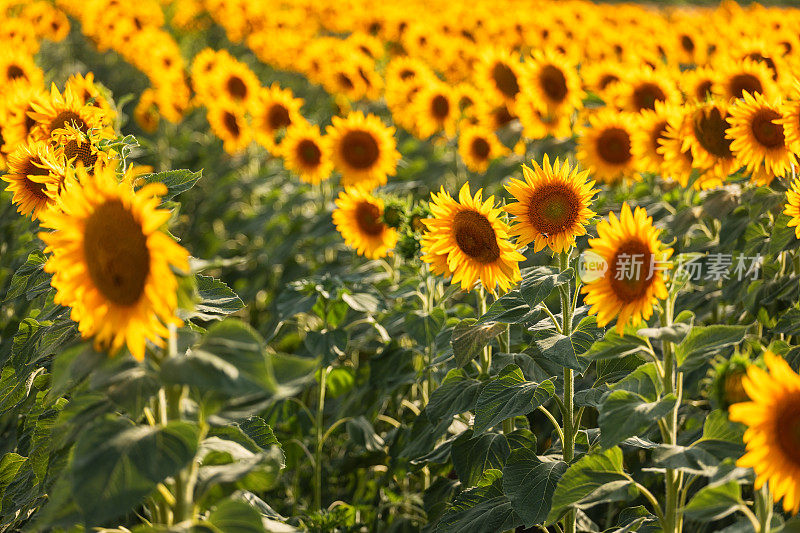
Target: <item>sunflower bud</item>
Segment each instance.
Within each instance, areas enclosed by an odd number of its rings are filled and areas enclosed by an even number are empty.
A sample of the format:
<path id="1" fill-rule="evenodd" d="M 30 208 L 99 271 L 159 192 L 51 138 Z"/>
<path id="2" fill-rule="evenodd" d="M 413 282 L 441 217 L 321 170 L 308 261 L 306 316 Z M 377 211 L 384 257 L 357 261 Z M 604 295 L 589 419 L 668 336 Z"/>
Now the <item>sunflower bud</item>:
<path id="1" fill-rule="evenodd" d="M 411 231 L 405 231 L 400 235 L 395 248 L 395 252 L 402 258 L 407 261 L 408 261 L 418 258 L 421 250 L 420 240 L 419 235 Z"/>
<path id="2" fill-rule="evenodd" d="M 747 368 L 751 363 L 747 356 L 738 354 L 733 356 L 728 360 L 721 360 L 713 367 L 712 374 L 711 399 L 715 406 L 719 408 L 728 409 L 732 404 L 749 401 L 749 398 L 743 387 L 743 378 L 745 377 Z"/>
<path id="3" fill-rule="evenodd" d="M 422 219 L 431 218 L 431 213 L 429 207 L 426 205 L 422 206 L 418 205 L 413 209 L 409 218 L 409 229 L 414 232 L 421 233 L 426 230 L 426 226 Z"/>
<path id="4" fill-rule="evenodd" d="M 383 215 L 383 222 L 389 227 L 399 229 L 402 225 L 405 219 L 406 207 L 404 203 L 395 199 L 386 199 Z"/>

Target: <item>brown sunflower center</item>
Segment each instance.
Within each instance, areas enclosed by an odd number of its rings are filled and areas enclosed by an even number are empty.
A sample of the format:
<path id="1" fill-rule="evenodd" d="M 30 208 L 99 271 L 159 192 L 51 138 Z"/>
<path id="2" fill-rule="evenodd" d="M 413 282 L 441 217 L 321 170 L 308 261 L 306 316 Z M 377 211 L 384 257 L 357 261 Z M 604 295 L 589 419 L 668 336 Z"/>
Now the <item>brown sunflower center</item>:
<path id="1" fill-rule="evenodd" d="M 380 149 L 378 144 L 374 137 L 369 132 L 361 130 L 354 130 L 347 133 L 344 137 L 342 143 L 342 155 L 348 165 L 359 170 L 369 168 L 373 166 L 380 156 Z"/>
<path id="2" fill-rule="evenodd" d="M 25 73 L 23 69 L 16 65 L 10 65 L 7 69 L 7 78 L 9 81 L 25 77 Z"/>
<path id="3" fill-rule="evenodd" d="M 495 128 L 495 129 L 499 129 L 513 121 L 516 117 L 512 114 L 506 105 L 502 105 L 493 111 L 492 116 Z"/>
<path id="4" fill-rule="evenodd" d="M 643 298 L 655 278 L 649 273 L 653 255 L 646 243 L 634 238 L 619 246 L 611 261 L 607 275 L 615 295 L 624 302 L 630 302 Z"/>
<path id="5" fill-rule="evenodd" d="M 88 142 L 83 142 L 79 144 L 76 140 L 72 139 L 67 142 L 64 146 L 64 153 L 68 160 L 74 159 L 77 162 L 81 162 L 87 169 L 91 169 L 97 161 L 98 155 L 92 153 Z"/>
<path id="6" fill-rule="evenodd" d="M 346 91 L 354 89 L 354 84 L 350 77 L 343 73 L 338 73 L 337 78 L 339 85 Z"/>
<path id="7" fill-rule="evenodd" d="M 223 117 L 223 124 L 226 129 L 232 136 L 237 138 L 240 136 L 241 132 L 236 115 L 226 110 Z"/>
<path id="8" fill-rule="evenodd" d="M 281 128 L 289 126 L 291 123 L 291 118 L 288 109 L 284 106 L 280 104 L 275 104 L 270 107 L 267 116 L 267 121 L 271 130 L 277 130 Z"/>
<path id="9" fill-rule="evenodd" d="M 782 400 L 777 408 L 777 412 L 775 415 L 775 422 L 776 426 L 774 432 L 779 447 L 784 454 L 786 459 L 796 466 L 800 466 L 800 394 L 794 393 Z"/>
<path id="10" fill-rule="evenodd" d="M 470 147 L 470 152 L 473 157 L 480 160 L 484 160 L 488 159 L 491 149 L 489 142 L 485 139 L 481 137 L 477 137 L 472 140 Z"/>
<path id="11" fill-rule="evenodd" d="M 122 306 L 130 306 L 138 302 L 144 292 L 146 280 L 150 271 L 150 253 L 141 227 L 132 214 L 119 200 L 110 200 L 98 207 L 86 221 L 84 233 L 84 254 L 89 275 L 93 283 L 103 296 L 115 304 Z"/>
<path id="12" fill-rule="evenodd" d="M 689 35 L 683 35 L 680 40 L 681 46 L 685 51 L 690 53 L 695 50 L 695 46 L 694 42 Z"/>
<path id="13" fill-rule="evenodd" d="M 416 73 L 412 70 L 407 68 L 403 69 L 399 72 L 399 77 L 403 80 L 407 80 L 415 77 Z"/>
<path id="14" fill-rule="evenodd" d="M 645 82 L 636 87 L 633 92 L 633 99 L 637 112 L 647 108 L 651 110 L 655 109 L 655 101 L 664 101 L 666 96 L 662 89 L 657 84 L 650 82 Z"/>
<path id="15" fill-rule="evenodd" d="M 517 78 L 512 68 L 502 62 L 498 62 L 493 66 L 491 75 L 498 90 L 504 95 L 509 98 L 514 98 L 520 90 Z"/>
<path id="16" fill-rule="evenodd" d="M 763 146 L 769 149 L 781 147 L 785 145 L 783 126 L 779 124 L 775 124 L 773 120 L 780 118 L 780 114 L 772 109 L 762 108 L 757 111 L 751 122 L 751 130 L 756 140 Z"/>
<path id="17" fill-rule="evenodd" d="M 51 132 L 57 129 L 62 128 L 68 125 L 73 125 L 82 131 L 86 132 L 88 129 L 86 125 L 79 115 L 73 111 L 61 111 L 49 124 L 48 127 Z"/>
<path id="18" fill-rule="evenodd" d="M 297 144 L 297 156 L 302 160 L 304 164 L 311 166 L 317 166 L 320 164 L 322 155 L 321 151 L 315 142 L 309 139 L 304 139 Z"/>
<path id="19" fill-rule="evenodd" d="M 384 230 L 384 225 L 381 220 L 381 214 L 377 205 L 367 201 L 361 201 L 357 206 L 355 210 L 355 218 L 358 226 L 362 233 L 372 236 L 380 235 Z"/>
<path id="20" fill-rule="evenodd" d="M 443 95 L 436 95 L 431 101 L 431 112 L 436 119 L 441 121 L 447 118 L 450 112 L 450 103 L 448 99 Z"/>
<path id="21" fill-rule="evenodd" d="M 228 79 L 226 86 L 228 93 L 236 99 L 241 100 L 246 99 L 248 92 L 247 86 L 241 78 L 237 76 L 233 76 Z"/>
<path id="22" fill-rule="evenodd" d="M 497 241 L 495 232 L 490 222 L 484 215 L 472 210 L 461 210 L 454 216 L 453 225 L 453 234 L 457 244 L 461 251 L 473 259 L 481 263 L 492 263 L 500 257 L 500 251 Z"/>
<path id="23" fill-rule="evenodd" d="M 777 80 L 778 76 L 777 68 L 773 59 L 756 52 L 757 53 L 752 53 L 747 56 L 750 59 L 766 64 L 771 71 L 773 80 Z"/>
<path id="24" fill-rule="evenodd" d="M 625 129 L 617 127 L 610 127 L 601 132 L 597 139 L 596 145 L 598 153 L 603 160 L 608 163 L 614 165 L 623 165 L 632 159 L 631 148 L 631 142 L 629 134 Z"/>
<path id="25" fill-rule="evenodd" d="M 718 108 L 712 107 L 707 113 L 701 112 L 696 117 L 694 123 L 694 132 L 697 139 L 703 148 L 715 157 L 722 158 L 729 158 L 733 156 L 730 147 L 732 140 L 726 139 L 725 132 L 729 125 Z"/>
<path id="26" fill-rule="evenodd" d="M 557 234 L 570 229 L 578 217 L 580 206 L 580 201 L 574 190 L 563 184 L 553 183 L 542 186 L 535 190 L 530 200 L 528 211 L 530 222 L 540 233 L 547 235 Z"/>
<path id="27" fill-rule="evenodd" d="M 744 91 L 746 91 L 751 94 L 763 92 L 763 87 L 759 79 L 754 75 L 747 73 L 741 73 L 732 76 L 729 82 L 729 93 L 735 98 L 742 98 Z"/>
<path id="28" fill-rule="evenodd" d="M 697 99 L 703 101 L 707 99 L 708 95 L 711 91 L 712 87 L 712 81 L 708 80 L 702 80 L 696 87 L 696 95 Z"/>
<path id="29" fill-rule="evenodd" d="M 566 78 L 561 69 L 553 65 L 546 65 L 541 70 L 539 78 L 539 82 L 542 89 L 550 100 L 557 103 L 562 102 L 566 97 L 568 90 Z"/>
<path id="30" fill-rule="evenodd" d="M 611 73 L 607 73 L 602 76 L 599 81 L 599 86 L 601 90 L 605 89 L 611 84 L 620 81 L 620 78 L 616 75 Z"/>
<path id="31" fill-rule="evenodd" d="M 658 154 L 658 149 L 661 145 L 659 141 L 666 139 L 666 134 L 668 123 L 666 120 L 661 120 L 663 121 L 658 122 L 651 131 L 651 145 L 654 153 Z"/>

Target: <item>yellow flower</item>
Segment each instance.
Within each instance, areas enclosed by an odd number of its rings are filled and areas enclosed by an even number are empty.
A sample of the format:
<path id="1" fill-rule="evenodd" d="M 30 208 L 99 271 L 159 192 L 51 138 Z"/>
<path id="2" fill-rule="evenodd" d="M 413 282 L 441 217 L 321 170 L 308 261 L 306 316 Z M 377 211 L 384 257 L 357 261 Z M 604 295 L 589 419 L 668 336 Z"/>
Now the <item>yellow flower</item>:
<path id="1" fill-rule="evenodd" d="M 459 111 L 453 90 L 444 83 L 435 81 L 431 81 L 423 86 L 414 96 L 411 105 L 411 110 L 415 120 L 415 130 L 419 138 L 426 139 L 443 130 L 448 137 L 452 137 L 455 132 L 456 121 Z"/>
<path id="2" fill-rule="evenodd" d="M 652 217 L 648 217 L 645 208 L 637 207 L 633 212 L 625 202 L 619 218 L 612 212 L 607 219 L 597 224 L 598 237 L 589 240 L 590 251 L 605 261 L 608 269 L 595 279 L 587 279 L 582 291 L 585 295 L 584 300 L 590 307 L 590 314 L 597 314 L 599 326 L 603 327 L 617 317 L 617 331 L 622 332 L 626 324 L 638 325 L 651 317 L 655 302 L 668 296 L 663 268 L 665 262 L 672 254 L 672 248 L 663 249 L 658 237 L 658 231 L 652 224 Z"/>
<path id="3" fill-rule="evenodd" d="M 747 452 L 736 462 L 737 466 L 754 469 L 756 477 L 753 489 L 758 490 L 768 482 L 775 502 L 783 500 L 783 507 L 786 512 L 794 514 L 800 510 L 800 378 L 781 357 L 767 351 L 763 357 L 769 371 L 763 370 L 755 365 L 749 366 L 743 382 L 744 391 L 752 401 L 737 403 L 729 407 L 729 416 L 732 421 L 745 423 L 748 427 L 743 436 Z"/>
<path id="4" fill-rule="evenodd" d="M 628 177 L 635 177 L 634 160 L 632 152 L 632 139 L 634 128 L 633 118 L 625 113 L 621 113 L 608 109 L 604 109 L 589 117 L 589 127 L 584 130 L 579 142 L 577 157 L 585 167 L 591 170 L 595 178 L 603 182 L 612 183 Z"/>
<path id="5" fill-rule="evenodd" d="M 660 174 L 664 167 L 665 162 L 663 154 L 658 151 L 666 137 L 667 128 L 670 122 L 680 119 L 679 113 L 676 107 L 656 101 L 655 110 L 643 110 L 638 117 L 638 126 L 633 133 L 631 150 L 635 158 L 637 171 Z"/>
<path id="6" fill-rule="evenodd" d="M 509 227 L 502 219 L 503 209 L 494 207 L 494 196 L 483 201 L 481 189 L 471 196 L 468 183 L 461 188 L 458 202 L 442 189 L 439 193 L 433 193 L 430 207 L 433 217 L 422 220 L 428 228 L 422 239 L 422 260 L 429 264 L 434 273 L 452 277 L 452 283 L 460 283 L 462 290 L 471 290 L 476 281 L 480 280 L 484 288 L 495 294 L 497 286 L 505 293 L 521 278 L 519 263 L 525 259 L 509 240 Z"/>
<path id="7" fill-rule="evenodd" d="M 397 242 L 397 231 L 387 226 L 382 220 L 384 205 L 383 200 L 375 197 L 369 193 L 356 188 L 350 188 L 341 192 L 336 202 L 336 207 L 332 215 L 334 224 L 348 246 L 356 249 L 357 253 L 371 259 L 375 259 L 388 255 Z"/>
<path id="8" fill-rule="evenodd" d="M 565 160 L 562 165 L 558 158 L 551 167 L 549 158 L 545 153 L 542 167 L 533 161 L 533 169 L 523 165 L 524 180 L 512 179 L 506 188 L 516 201 L 505 206 L 506 211 L 514 216 L 514 223 L 509 234 L 518 236 L 517 245 L 523 246 L 533 242 L 535 253 L 547 246 L 556 254 L 565 251 L 575 244 L 575 237 L 586 234 L 585 226 L 595 214 L 589 207 L 598 190 L 592 188 L 595 182 L 587 180 L 588 171 L 578 172 L 577 167 L 571 168 Z"/>
<path id="9" fill-rule="evenodd" d="M 476 69 L 475 80 L 491 94 L 493 103 L 498 104 L 503 103 L 512 104 L 520 92 L 520 79 L 525 71 L 525 67 L 514 54 L 497 49 L 488 49 L 482 55 Z"/>
<path id="10" fill-rule="evenodd" d="M 40 214 L 54 204 L 64 175 L 64 169 L 50 145 L 42 140 L 21 145 L 8 156 L 8 172 L 1 178 L 8 183 L 6 190 L 13 193 L 12 202 L 17 205 L 18 212 L 23 215 L 30 215 L 34 219 L 39 218 Z"/>
<path id="11" fill-rule="evenodd" d="M 319 127 L 305 122 L 299 122 L 288 127 L 286 135 L 280 146 L 280 153 L 284 160 L 285 167 L 295 173 L 306 183 L 317 184 L 329 178 L 333 167 L 328 139 L 320 134 Z"/>
<path id="12" fill-rule="evenodd" d="M 739 62 L 728 59 L 718 67 L 719 75 L 716 82 L 712 87 L 712 91 L 724 101 L 743 98 L 745 93 L 754 94 L 759 93 L 770 98 L 776 97 L 777 89 L 776 85 L 772 78 L 772 73 L 766 64 L 749 59 L 745 59 Z"/>
<path id="13" fill-rule="evenodd" d="M 334 164 L 342 176 L 342 183 L 345 187 L 354 186 L 369 189 L 387 183 L 387 175 L 395 175 L 396 165 L 400 157 L 394 137 L 395 128 L 384 125 L 378 117 L 370 114 L 366 116 L 360 112 L 349 113 L 347 118 L 333 117 L 331 126 L 327 127 L 327 135 L 330 139 Z"/>
<path id="14" fill-rule="evenodd" d="M 463 128 L 459 136 L 458 147 L 459 154 L 467 167 L 471 172 L 481 173 L 486 171 L 490 163 L 495 159 L 507 153 L 508 149 L 500 143 L 495 134 L 485 126 L 477 125 L 475 126 L 467 126 Z"/>
<path id="15" fill-rule="evenodd" d="M 787 192 L 787 203 L 783 212 L 785 214 L 790 216 L 791 220 L 787 223 L 787 227 L 792 227 L 796 226 L 795 233 L 797 238 L 800 239 L 800 177 L 792 181 L 790 188 Z"/>
<path id="16" fill-rule="evenodd" d="M 787 147 L 783 124 L 779 123 L 782 118 L 780 103 L 771 104 L 760 94 L 751 95 L 746 92 L 743 99 L 736 102 L 730 109 L 730 117 L 728 121 L 731 125 L 727 132 L 727 138 L 732 140 L 730 147 L 739 160 L 751 173 L 751 179 L 758 184 L 769 184 L 775 176 L 783 176 L 790 172 L 794 157 Z"/>
<path id="17" fill-rule="evenodd" d="M 270 151 L 276 150 L 278 143 L 276 139 L 277 134 L 293 124 L 304 120 L 300 112 L 303 100 L 295 97 L 291 90 L 282 88 L 276 83 L 268 88 L 262 88 L 259 94 L 258 100 L 252 113 L 253 117 L 253 128 L 256 141 L 262 146 Z"/>
<path id="18" fill-rule="evenodd" d="M 134 193 L 131 181 L 132 173 L 118 182 L 114 167 L 101 167 L 93 176 L 80 167 L 73 174 L 69 171 L 59 201 L 59 209 L 46 210 L 40 217 L 41 227 L 53 230 L 38 233 L 46 245 L 45 252 L 51 254 L 44 268 L 53 275 L 51 284 L 56 290 L 55 302 L 71 308 L 71 315 L 84 338 L 94 337 L 96 346 L 109 347 L 112 354 L 125 344 L 137 360 L 144 360 L 146 339 L 161 347 L 168 332 L 164 324 L 181 324 L 175 313 L 177 302 L 177 281 L 171 267 L 188 272 L 188 252 L 160 229 L 170 218 L 170 211 L 159 209 L 160 197 L 167 191 L 162 184 L 146 185 Z"/>
<path id="19" fill-rule="evenodd" d="M 654 110 L 656 102 L 669 103 L 680 103 L 681 96 L 672 77 L 662 70 L 656 70 L 646 67 L 642 67 L 628 72 L 620 83 L 614 85 L 612 92 L 618 106 L 626 111 L 639 112 L 646 109 Z"/>
<path id="20" fill-rule="evenodd" d="M 242 151 L 249 145 L 253 137 L 252 130 L 246 119 L 243 109 L 239 105 L 223 99 L 208 106 L 207 119 L 211 129 L 223 142 L 223 147 L 226 152 L 233 155 Z"/>
<path id="21" fill-rule="evenodd" d="M 551 51 L 535 51 L 530 60 L 526 62 L 527 68 L 521 81 L 521 93 L 527 95 L 533 102 L 537 102 L 541 111 L 551 114 L 564 113 L 568 114 L 581 107 L 583 94 L 581 87 L 581 82 L 574 67 L 567 58 Z"/>
<path id="22" fill-rule="evenodd" d="M 28 115 L 38 124 L 33 128 L 32 135 L 37 140 L 46 140 L 56 130 L 68 125 L 73 125 L 85 133 L 95 129 L 111 136 L 109 125 L 110 119 L 103 110 L 95 106 L 84 103 L 81 97 L 71 87 L 67 87 L 63 93 L 59 92 L 54 83 L 47 98 L 34 100 L 32 104 L 33 111 Z"/>

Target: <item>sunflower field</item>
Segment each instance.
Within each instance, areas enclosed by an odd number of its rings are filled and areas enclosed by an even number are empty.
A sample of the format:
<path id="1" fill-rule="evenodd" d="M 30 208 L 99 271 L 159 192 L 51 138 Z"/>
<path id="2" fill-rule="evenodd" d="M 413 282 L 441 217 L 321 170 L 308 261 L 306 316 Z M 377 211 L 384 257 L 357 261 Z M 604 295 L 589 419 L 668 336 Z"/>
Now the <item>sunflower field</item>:
<path id="1" fill-rule="evenodd" d="M 401 3 L 353 0 L 0 0 L 0 418 L 0 532 L 230 533 L 289 532 L 569 533 L 582 532 L 800 532 L 800 79 L 800 5 L 796 0 L 758 4 L 703 2 L 602 3 L 585 0 L 407 0 Z"/>

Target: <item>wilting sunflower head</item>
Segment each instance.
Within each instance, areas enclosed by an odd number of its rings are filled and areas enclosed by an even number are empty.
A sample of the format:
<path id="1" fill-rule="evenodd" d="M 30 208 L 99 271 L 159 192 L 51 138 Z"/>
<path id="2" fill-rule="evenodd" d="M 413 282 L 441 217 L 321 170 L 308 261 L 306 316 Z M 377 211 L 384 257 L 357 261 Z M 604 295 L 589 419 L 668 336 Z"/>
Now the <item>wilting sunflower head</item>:
<path id="1" fill-rule="evenodd" d="M 751 173 L 751 179 L 758 184 L 768 184 L 776 176 L 783 176 L 790 172 L 795 157 L 787 147 L 780 102 L 770 103 L 760 94 L 751 95 L 745 91 L 744 98 L 736 102 L 730 109 L 730 116 L 728 120 L 731 126 L 727 131 L 727 138 L 732 140 L 730 148 L 739 160 Z"/>
<path id="2" fill-rule="evenodd" d="M 523 165 L 524 180 L 512 179 L 506 188 L 516 201 L 505 206 L 506 211 L 514 216 L 514 223 L 509 234 L 517 236 L 517 246 L 523 246 L 534 242 L 534 251 L 538 252 L 546 246 L 556 253 L 564 252 L 574 245 L 576 237 L 586 234 L 585 226 L 595 214 L 590 208 L 593 197 L 597 194 L 598 190 L 592 188 L 595 182 L 588 180 L 588 171 L 578 172 L 577 167 L 571 168 L 565 160 L 562 164 L 557 158 L 552 166 L 546 153 L 542 166 L 533 161 L 533 169 Z"/>
<path id="3" fill-rule="evenodd" d="M 306 183 L 317 184 L 329 178 L 333 167 L 328 139 L 320 134 L 319 127 L 303 121 L 293 124 L 287 128 L 286 135 L 281 143 L 280 152 L 283 158 L 285 167 L 296 174 Z"/>
<path id="4" fill-rule="evenodd" d="M 750 401 L 730 405 L 729 414 L 730 420 L 748 425 L 743 437 L 747 452 L 735 463 L 741 467 L 754 469 L 756 476 L 754 487 L 757 491 L 768 481 L 775 503 L 783 499 L 783 508 L 787 512 L 794 515 L 800 508 L 800 378 L 783 358 L 768 351 L 764 355 L 764 361 L 768 370 L 764 370 L 755 365 L 750 365 L 743 381 L 743 388 Z"/>
<path id="5" fill-rule="evenodd" d="M 584 300 L 591 307 L 589 313 L 597 315 L 598 325 L 603 327 L 616 317 L 617 331 L 622 332 L 628 323 L 636 326 L 651 317 L 654 304 L 668 295 L 665 282 L 666 262 L 674 251 L 670 248 L 664 248 L 658 238 L 659 232 L 653 225 L 644 208 L 638 207 L 633 211 L 624 203 L 619 218 L 612 211 L 608 219 L 597 224 L 598 237 L 589 240 L 590 250 L 595 257 L 602 258 L 607 268 L 602 274 L 593 279 L 587 279 L 582 291 L 585 295 Z"/>
<path id="6" fill-rule="evenodd" d="M 92 176 L 82 167 L 68 173 L 59 201 L 59 208 L 46 211 L 40 217 L 41 227 L 51 230 L 38 233 L 50 255 L 44 269 L 53 274 L 51 285 L 56 289 L 55 302 L 71 308 L 71 315 L 84 338 L 94 337 L 96 346 L 109 349 L 112 354 L 125 344 L 137 360 L 144 360 L 146 340 L 162 347 L 168 332 L 165 324 L 181 324 L 175 313 L 177 302 L 177 280 L 172 268 L 188 271 L 188 252 L 160 229 L 171 217 L 169 210 L 159 209 L 160 197 L 167 191 L 163 184 L 149 184 L 134 192 L 132 185 L 132 172 L 119 181 L 113 166 L 100 167 Z"/>
<path id="7" fill-rule="evenodd" d="M 634 122 L 631 115 L 607 109 L 589 116 L 589 127 L 584 130 L 579 142 L 577 157 L 585 167 L 590 169 L 596 179 L 609 183 L 617 182 L 625 178 L 635 177 L 635 161 L 632 150 L 632 140 L 634 128 Z"/>
<path id="8" fill-rule="evenodd" d="M 28 144 L 23 144 L 10 154 L 7 162 L 8 168 L 2 179 L 8 183 L 6 190 L 13 193 L 12 201 L 17 207 L 18 212 L 23 215 L 29 215 L 34 219 L 39 218 L 42 213 L 54 205 L 62 184 L 65 171 L 63 161 L 53 150 L 49 144 L 43 141 L 33 141 Z"/>
<path id="9" fill-rule="evenodd" d="M 55 146 L 55 153 L 62 157 L 66 163 L 76 167 L 83 166 L 89 174 L 93 173 L 96 165 L 106 165 L 109 161 L 109 153 L 98 149 L 100 137 L 96 132 L 92 131 L 85 133 L 73 125 L 68 125 L 53 132 L 51 138 L 51 144 Z"/>
<path id="10" fill-rule="evenodd" d="M 333 161 L 342 176 L 342 183 L 345 187 L 354 186 L 369 189 L 386 183 L 388 175 L 394 175 L 400 155 L 396 148 L 394 136 L 395 129 L 382 123 L 378 117 L 370 114 L 366 116 L 360 112 L 349 113 L 346 118 L 334 117 L 331 125 L 327 129 L 327 135 L 330 139 Z"/>
<path id="11" fill-rule="evenodd" d="M 474 196 L 470 194 L 469 183 L 461 188 L 458 202 L 442 189 L 439 193 L 433 193 L 430 205 L 432 217 L 423 220 L 428 229 L 422 240 L 422 260 L 427 263 L 435 274 L 452 275 L 452 283 L 460 283 L 462 290 L 471 290 L 476 281 L 480 280 L 484 288 L 493 293 L 498 286 L 502 292 L 508 291 L 521 277 L 518 263 L 525 259 L 509 240 L 509 227 L 502 219 L 503 209 L 494 207 L 494 196 L 482 200 L 482 190 L 478 190 Z"/>
<path id="12" fill-rule="evenodd" d="M 371 259 L 375 259 L 388 255 L 397 242 L 398 235 L 396 230 L 386 225 L 383 220 L 384 208 L 383 200 L 357 188 L 350 188 L 341 192 L 336 202 L 336 208 L 332 215 L 334 224 L 348 246 L 356 249 L 357 253 Z"/>

